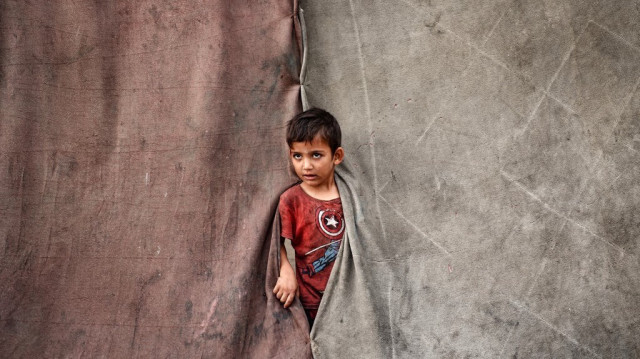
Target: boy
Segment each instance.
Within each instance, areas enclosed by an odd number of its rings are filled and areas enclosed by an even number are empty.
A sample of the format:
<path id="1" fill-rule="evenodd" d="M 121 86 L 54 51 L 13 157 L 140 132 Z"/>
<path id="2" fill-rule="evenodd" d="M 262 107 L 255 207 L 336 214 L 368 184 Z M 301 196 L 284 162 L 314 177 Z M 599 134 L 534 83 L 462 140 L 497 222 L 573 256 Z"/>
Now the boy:
<path id="1" fill-rule="evenodd" d="M 286 308 L 290 306 L 298 294 L 311 328 L 315 319 L 319 305 L 340 246 L 345 227 L 340 196 L 334 178 L 334 168 L 343 161 L 344 152 L 341 146 L 341 131 L 338 123 L 332 115 L 322 109 L 311 109 L 301 113 L 288 122 L 286 139 L 290 149 L 289 156 L 294 169 L 301 182 L 288 189 L 280 196 L 279 209 L 281 221 L 281 257 L 280 274 L 273 292 Z M 290 239 L 295 252 L 296 264 L 295 273 L 289 262 L 284 244 L 284 239 Z"/>

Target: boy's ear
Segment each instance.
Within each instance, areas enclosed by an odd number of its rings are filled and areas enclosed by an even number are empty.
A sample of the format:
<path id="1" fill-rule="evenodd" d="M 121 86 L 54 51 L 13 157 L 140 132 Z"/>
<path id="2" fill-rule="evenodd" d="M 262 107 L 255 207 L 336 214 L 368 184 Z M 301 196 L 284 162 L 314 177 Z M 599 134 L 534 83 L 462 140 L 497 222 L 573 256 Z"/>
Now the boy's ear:
<path id="1" fill-rule="evenodd" d="M 334 166 L 339 164 L 343 161 L 344 157 L 344 151 L 342 147 L 338 147 L 335 151 L 333 157 Z"/>

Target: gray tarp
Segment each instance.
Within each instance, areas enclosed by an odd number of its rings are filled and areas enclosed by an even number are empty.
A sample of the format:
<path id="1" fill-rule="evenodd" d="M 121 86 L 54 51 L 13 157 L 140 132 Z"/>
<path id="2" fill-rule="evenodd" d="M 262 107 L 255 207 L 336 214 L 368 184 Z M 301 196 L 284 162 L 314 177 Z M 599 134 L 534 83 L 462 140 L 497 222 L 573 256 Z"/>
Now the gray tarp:
<path id="1" fill-rule="evenodd" d="M 390 358 L 396 349 L 395 337 L 391 334 L 390 305 L 391 291 L 405 289 L 394 286 L 393 278 L 398 267 L 387 264 L 395 259 L 387 256 L 394 252 L 395 243 L 384 239 L 375 195 L 362 180 L 360 173 L 346 160 L 336 171 L 336 180 L 340 193 L 347 226 L 339 254 L 318 312 L 311 334 L 311 346 L 315 358 Z M 406 233 L 398 232 L 400 236 Z"/>
<path id="2" fill-rule="evenodd" d="M 382 220 L 382 229 L 367 240 L 348 243 L 353 262 L 340 258 L 339 281 L 335 283 L 311 339 L 319 345 L 314 352 L 324 357 L 530 358 L 535 357 L 640 358 L 640 31 L 639 1 L 565 0 L 552 1 L 328 0 L 301 2 L 307 29 L 308 56 L 304 86 L 310 105 L 326 108 L 337 117 L 343 128 L 346 156 L 360 177 L 361 184 L 376 196 L 365 204 Z"/>

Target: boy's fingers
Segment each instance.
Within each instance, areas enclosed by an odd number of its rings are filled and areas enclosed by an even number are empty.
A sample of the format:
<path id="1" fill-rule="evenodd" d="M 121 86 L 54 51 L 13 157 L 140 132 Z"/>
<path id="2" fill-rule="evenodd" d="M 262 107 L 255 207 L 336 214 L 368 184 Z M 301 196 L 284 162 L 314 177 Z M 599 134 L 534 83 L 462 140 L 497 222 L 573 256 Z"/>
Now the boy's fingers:
<path id="1" fill-rule="evenodd" d="M 285 308 L 289 307 L 292 303 L 294 301 L 295 297 L 299 295 L 299 287 L 294 290 L 287 290 L 278 282 L 274 288 L 273 292 L 278 300 L 283 303 Z"/>
<path id="2" fill-rule="evenodd" d="M 273 292 L 274 294 L 278 292 L 278 291 L 282 291 L 283 290 L 281 281 L 280 280 L 279 278 L 273 290 Z"/>
<path id="3" fill-rule="evenodd" d="M 289 307 L 292 303 L 294 298 L 293 294 L 289 294 L 287 297 L 287 299 L 284 305 L 285 308 Z"/>

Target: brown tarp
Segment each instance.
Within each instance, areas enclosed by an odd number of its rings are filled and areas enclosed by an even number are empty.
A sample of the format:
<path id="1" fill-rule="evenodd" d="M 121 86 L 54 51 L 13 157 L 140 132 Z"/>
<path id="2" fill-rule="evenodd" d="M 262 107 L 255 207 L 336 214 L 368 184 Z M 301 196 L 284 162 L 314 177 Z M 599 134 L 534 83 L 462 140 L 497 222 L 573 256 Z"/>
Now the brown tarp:
<path id="1" fill-rule="evenodd" d="M 148 1 L 46 1 L 39 2 L 3 1 L 0 7 L 0 265 L 0 357 L 309 357 L 308 329 L 300 307 L 285 311 L 270 293 L 277 274 L 277 242 L 268 237 L 278 195 L 293 179 L 288 173 L 282 124 L 299 109 L 300 35 L 295 1 L 187 1 L 164 2 Z"/>

